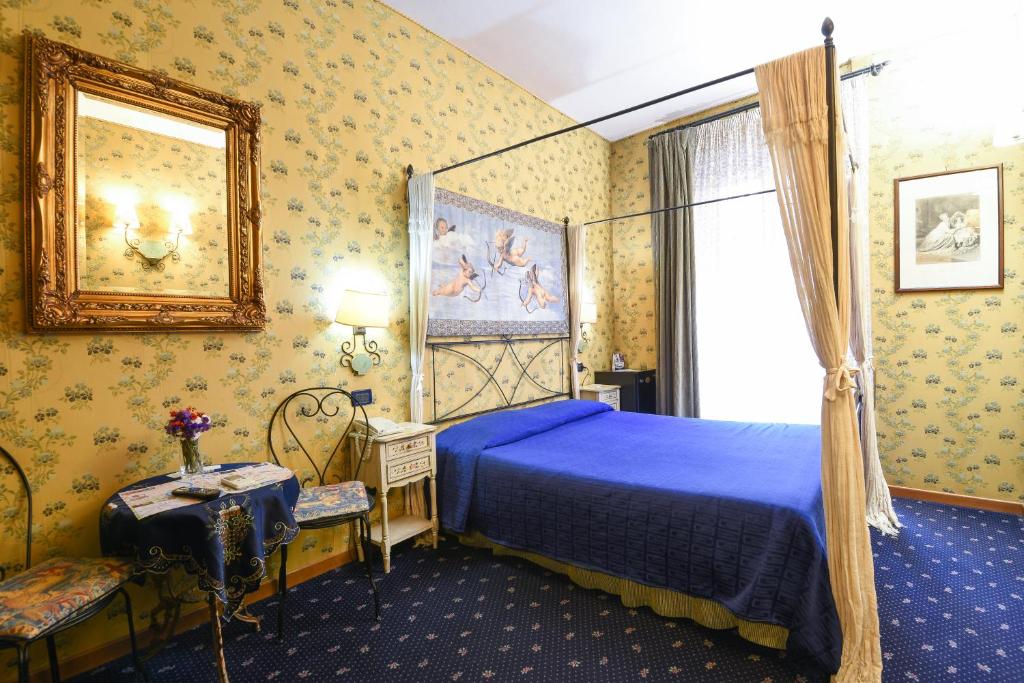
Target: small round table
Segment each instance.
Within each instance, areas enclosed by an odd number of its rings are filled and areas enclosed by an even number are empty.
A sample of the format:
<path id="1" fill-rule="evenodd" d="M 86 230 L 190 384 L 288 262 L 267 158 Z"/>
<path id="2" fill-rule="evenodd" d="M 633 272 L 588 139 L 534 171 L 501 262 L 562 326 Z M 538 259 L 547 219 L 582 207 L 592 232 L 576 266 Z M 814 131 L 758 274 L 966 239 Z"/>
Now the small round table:
<path id="1" fill-rule="evenodd" d="M 246 594 L 256 591 L 266 573 L 266 558 L 282 545 L 293 541 L 299 530 L 292 513 L 301 487 L 292 473 L 288 478 L 245 491 L 224 493 L 218 499 L 196 502 L 139 519 L 119 495 L 123 492 L 176 481 L 172 476 L 162 475 L 134 483 L 111 496 L 103 507 L 100 523 L 100 539 L 103 554 L 134 558 L 139 573 L 164 574 L 173 566 L 178 565 L 188 574 L 196 577 L 199 590 L 207 593 L 220 679 L 227 682 L 220 622 L 220 612 L 229 619 L 240 612 Z M 216 474 L 226 474 L 232 470 L 260 463 L 235 463 L 221 466 Z"/>

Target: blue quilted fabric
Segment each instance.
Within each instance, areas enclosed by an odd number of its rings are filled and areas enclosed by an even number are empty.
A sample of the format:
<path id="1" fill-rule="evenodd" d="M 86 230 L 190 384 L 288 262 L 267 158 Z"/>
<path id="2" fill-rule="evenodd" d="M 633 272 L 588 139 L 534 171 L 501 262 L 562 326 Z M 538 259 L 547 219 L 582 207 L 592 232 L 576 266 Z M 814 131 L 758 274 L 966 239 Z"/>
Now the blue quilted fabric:
<path id="1" fill-rule="evenodd" d="M 439 509 L 443 525 L 456 531 L 475 530 L 501 545 L 534 551 L 565 562 L 719 602 L 744 620 L 778 624 L 790 630 L 788 650 L 831 671 L 837 670 L 841 652 L 841 636 L 828 578 L 820 484 L 820 430 L 812 426 L 755 424 L 684 419 L 606 410 L 607 406 L 584 401 L 567 401 L 479 417 L 443 431 L 437 439 L 441 495 Z"/>

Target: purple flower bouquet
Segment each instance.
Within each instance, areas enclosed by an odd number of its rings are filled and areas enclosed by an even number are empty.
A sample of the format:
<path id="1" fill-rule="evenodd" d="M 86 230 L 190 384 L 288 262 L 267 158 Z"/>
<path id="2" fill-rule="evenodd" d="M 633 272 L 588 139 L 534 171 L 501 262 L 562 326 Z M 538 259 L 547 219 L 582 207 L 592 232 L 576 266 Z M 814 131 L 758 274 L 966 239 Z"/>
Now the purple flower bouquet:
<path id="1" fill-rule="evenodd" d="M 180 440 L 183 458 L 182 475 L 202 474 L 203 468 L 202 456 L 198 448 L 198 440 L 201 434 L 212 428 L 212 422 L 209 416 L 190 407 L 170 412 L 170 419 L 165 427 L 166 433 Z"/>

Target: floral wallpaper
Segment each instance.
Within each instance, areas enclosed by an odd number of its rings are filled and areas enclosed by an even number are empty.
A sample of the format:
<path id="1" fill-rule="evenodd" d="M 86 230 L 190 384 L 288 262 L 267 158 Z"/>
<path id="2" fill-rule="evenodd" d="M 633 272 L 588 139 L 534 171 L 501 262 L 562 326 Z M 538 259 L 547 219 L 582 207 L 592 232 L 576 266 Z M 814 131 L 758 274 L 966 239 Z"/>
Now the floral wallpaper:
<path id="1" fill-rule="evenodd" d="M 1024 502 L 1024 291 L 1021 280 L 1024 258 L 1024 145 L 993 147 L 1003 102 L 997 95 L 983 91 L 971 74 L 951 69 L 928 52 L 895 56 L 892 67 L 870 82 L 870 218 L 878 435 L 885 473 L 890 484 Z M 902 176 L 1003 164 L 1005 289 L 938 293 L 893 293 L 893 180 Z M 928 106 L 929 95 L 935 91 L 934 72 L 945 73 L 942 85 L 958 93 L 961 110 L 941 111 Z"/>
<path id="2" fill-rule="evenodd" d="M 1010 500 L 1024 500 L 1024 294 L 1020 274 L 1024 269 L 1024 146 L 993 147 L 993 138 L 1005 100 L 984 90 L 984 81 L 971 77 L 971 66 L 940 53 L 940 47 L 925 45 L 881 57 L 893 62 L 879 77 L 867 79 L 870 104 L 870 229 L 873 288 L 873 326 L 879 447 L 888 482 L 893 485 Z M 893 280 L 893 179 L 917 174 L 998 164 L 1004 167 L 1005 289 L 944 293 L 895 294 Z M 654 311 L 649 218 L 638 218 L 616 223 L 613 234 L 614 290 L 614 345 L 633 367 L 655 367 Z M 649 208 L 646 139 L 659 127 L 613 143 L 611 155 L 611 199 L 613 216 Z M 934 92 L 956 92 L 955 101 L 934 107 Z M 706 116 L 745 100 L 666 124 L 663 129 Z M 987 53 L 974 56 L 984 64 L 995 63 Z"/>
<path id="3" fill-rule="evenodd" d="M 103 501 L 123 484 L 176 467 L 181 452 L 159 432 L 168 409 L 189 403 L 213 415 L 215 428 L 203 437 L 202 450 L 215 461 L 263 461 L 266 424 L 276 403 L 303 386 L 330 385 L 374 390 L 373 414 L 407 420 L 409 384 L 405 167 L 435 168 L 571 124 L 569 120 L 511 82 L 384 5 L 372 0 L 226 0 L 173 2 L 157 0 L 9 0 L 0 9 L 0 385 L 0 441 L 26 466 L 36 499 L 34 557 L 98 553 L 98 515 Z M 265 333 L 43 336 L 25 335 L 22 298 L 21 143 L 21 31 L 38 31 L 54 39 L 262 104 L 265 275 L 269 322 Z M 438 176 L 439 186 L 547 219 L 583 221 L 607 216 L 609 205 L 609 143 L 587 131 L 580 131 Z M 385 350 L 383 364 L 361 379 L 339 366 L 340 345 L 352 333 L 332 321 L 343 283 L 372 278 L 383 281 L 391 297 L 391 326 L 369 332 Z M 588 233 L 586 284 L 601 310 L 612 310 L 611 230 L 601 225 Z M 123 630 L 123 618 L 112 607 L 110 625 L 102 617 L 59 638 L 63 658 L 94 647 Z M 346 543 L 347 530 L 303 533 L 289 563 L 294 570 L 327 557 Z M 611 320 L 602 315 L 584 359 L 589 367 L 606 368 L 611 350 Z M 465 368 L 451 366 L 438 390 L 446 402 L 475 391 Z M 0 537 L 0 561 L 15 565 L 23 526 L 5 521 Z M 5 519 L 19 519 L 20 508 L 8 478 L 0 476 L 0 509 Z M 141 591 L 135 602 L 141 616 L 154 604 L 149 591 Z M 395 512 L 402 510 L 401 496 L 391 497 Z"/>
<path id="4" fill-rule="evenodd" d="M 226 221 L 227 214 L 225 150 L 91 117 L 79 117 L 77 123 L 80 236 L 85 258 L 78 286 L 86 290 L 143 292 L 169 291 L 174 293 L 229 297 Z M 139 249 L 149 257 L 161 257 L 173 245 L 178 248 L 157 267 L 148 268 L 137 254 L 127 257 L 125 240 L 139 240 Z M 175 239 L 168 232 L 184 227 L 186 232 Z M 126 235 L 124 224 L 135 219 Z"/>

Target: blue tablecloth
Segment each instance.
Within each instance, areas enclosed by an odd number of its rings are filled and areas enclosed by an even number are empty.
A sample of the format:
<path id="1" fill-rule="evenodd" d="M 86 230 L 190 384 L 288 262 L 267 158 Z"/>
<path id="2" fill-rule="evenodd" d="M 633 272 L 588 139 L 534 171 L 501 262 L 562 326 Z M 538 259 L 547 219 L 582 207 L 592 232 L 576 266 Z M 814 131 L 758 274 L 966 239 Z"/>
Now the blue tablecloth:
<path id="1" fill-rule="evenodd" d="M 241 605 L 245 595 L 258 589 L 266 570 L 266 560 L 280 545 L 291 542 L 299 532 L 292 512 L 300 492 L 296 476 L 286 480 L 243 492 L 226 494 L 217 499 L 162 512 L 139 520 L 116 492 L 105 504 L 100 521 L 100 539 L 103 554 L 134 557 L 140 572 L 165 573 L 174 565 L 180 565 L 187 573 L 196 576 L 200 590 L 216 594 L 225 605 L 225 616 L 233 615 Z M 171 477 L 162 475 L 138 482 L 125 489 L 134 489 L 172 481 Z M 221 471 L 229 471 L 252 463 L 222 465 Z"/>

